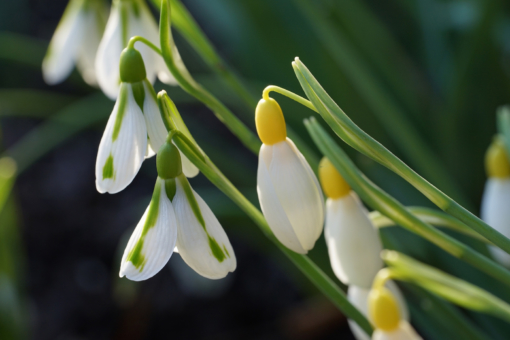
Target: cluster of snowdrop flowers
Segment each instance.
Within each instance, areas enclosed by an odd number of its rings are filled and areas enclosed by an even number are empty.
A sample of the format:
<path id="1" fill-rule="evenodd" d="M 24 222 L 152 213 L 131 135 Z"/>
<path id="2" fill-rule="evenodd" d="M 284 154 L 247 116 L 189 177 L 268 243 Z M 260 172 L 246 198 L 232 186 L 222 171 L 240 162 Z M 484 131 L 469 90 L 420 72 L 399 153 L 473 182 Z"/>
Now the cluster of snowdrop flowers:
<path id="1" fill-rule="evenodd" d="M 105 0 L 71 0 L 56 30 L 43 63 L 43 73 L 45 81 L 49 84 L 55 84 L 64 80 L 70 73 L 76 64 L 86 82 L 92 85 L 98 85 L 106 95 L 112 99 L 116 99 L 119 94 L 120 79 L 119 66 L 120 54 L 127 45 L 130 38 L 134 36 L 142 37 L 159 47 L 159 33 L 157 24 L 144 0 L 114 0 L 105 29 L 107 10 Z M 152 85 L 157 77 L 166 84 L 177 85 L 176 81 L 167 68 L 161 56 L 147 46 L 140 46 L 140 51 L 147 66 L 147 78 Z"/>
<path id="2" fill-rule="evenodd" d="M 178 251 L 184 261 L 199 274 L 210 279 L 220 279 L 236 269 L 236 258 L 228 237 L 213 213 L 205 202 L 191 187 L 187 179 L 182 172 L 180 152 L 172 142 L 170 134 L 169 140 L 159 149 L 157 157 L 158 176 L 151 201 L 140 221 L 133 232 L 122 257 L 121 267 L 119 275 L 137 281 L 148 279 L 160 271 L 166 264 L 174 251 Z"/>
<path id="3" fill-rule="evenodd" d="M 327 197 L 326 205 L 325 238 L 333 271 L 340 281 L 349 286 L 348 295 L 350 302 L 360 310 L 364 315 L 369 317 L 368 312 L 368 298 L 371 285 L 378 272 L 383 266 L 383 262 L 380 256 L 382 245 L 378 232 L 373 225 L 368 215 L 368 211 L 363 205 L 357 195 L 350 187 L 328 158 L 324 157 L 319 164 L 319 176 L 322 187 Z M 403 298 L 396 284 L 392 281 L 387 281 L 387 286 L 397 298 L 403 318 L 408 321 L 409 314 Z M 368 335 L 353 321 L 349 319 L 349 324 L 354 334 L 358 340 L 364 340 L 369 339 Z"/>
<path id="4" fill-rule="evenodd" d="M 109 119 L 99 147 L 96 163 L 96 187 L 99 192 L 117 193 L 127 187 L 132 181 L 138 172 L 145 158 L 151 157 L 165 142 L 168 132 L 157 103 L 156 94 L 151 84 L 147 79 L 146 71 L 142 55 L 135 48 L 128 46 L 122 53 L 120 57 L 120 85 L 118 98 Z M 184 174 L 189 177 L 193 177 L 198 174 L 198 169 L 183 155 Z"/>
<path id="5" fill-rule="evenodd" d="M 482 199 L 481 214 L 481 218 L 488 224 L 505 236 L 510 238 L 510 210 L 507 203 L 510 202 L 510 164 L 505 146 L 503 142 L 500 138 L 496 137 L 487 151 L 485 160 L 486 172 L 488 177 Z M 501 263 L 510 267 L 510 255 L 499 248 L 494 246 L 490 246 L 490 250 L 493 256 Z"/>
<path id="6" fill-rule="evenodd" d="M 370 291 L 368 299 L 369 311 L 370 319 L 375 327 L 374 332 L 372 336 L 372 340 L 418 340 L 422 339 L 415 331 L 406 319 L 404 319 L 399 304 L 397 300 L 390 290 L 383 286 L 381 287 L 375 287 Z"/>
<path id="7" fill-rule="evenodd" d="M 292 141 L 287 137 L 285 120 L 280 105 L 273 99 L 268 97 L 260 100 L 257 106 L 255 116 L 257 132 L 263 144 L 260 150 L 257 177 L 257 191 L 262 211 L 271 229 L 276 237 L 283 245 L 297 253 L 305 254 L 313 248 L 322 231 L 324 219 L 324 203 L 322 191 L 315 175 L 308 163 Z"/>

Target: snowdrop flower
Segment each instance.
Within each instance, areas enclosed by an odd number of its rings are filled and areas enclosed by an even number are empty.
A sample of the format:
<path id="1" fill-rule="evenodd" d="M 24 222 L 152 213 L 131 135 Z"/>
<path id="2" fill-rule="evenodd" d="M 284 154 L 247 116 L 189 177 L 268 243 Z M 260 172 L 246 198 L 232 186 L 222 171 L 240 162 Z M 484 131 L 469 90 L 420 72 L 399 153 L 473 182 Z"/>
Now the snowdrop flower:
<path id="1" fill-rule="evenodd" d="M 333 165 L 327 158 L 322 158 L 319 167 L 319 175 L 323 189 L 327 197 L 326 208 L 325 236 L 332 268 L 339 280 L 346 284 L 368 289 L 371 285 L 376 274 L 384 266 L 380 254 L 382 246 L 378 233 L 368 217 L 368 212 L 360 200 Z"/>
<path id="2" fill-rule="evenodd" d="M 278 240 L 288 248 L 298 253 L 305 254 L 312 249 L 322 230 L 324 218 L 324 204 L 323 197 L 318 180 L 303 156 L 291 140 L 287 138 L 285 121 L 280 106 L 273 98 L 260 99 L 256 111 L 256 125 L 258 134 L 263 143 L 259 153 L 259 161 L 257 179 L 257 190 L 261 209 L 270 227 Z"/>
<path id="3" fill-rule="evenodd" d="M 156 94 L 151 84 L 146 77 L 146 70 L 140 52 L 133 48 L 129 47 L 122 52 L 120 59 L 120 74 L 121 80 L 120 93 L 109 119 L 104 133 L 100 143 L 96 163 L 96 188 L 101 193 L 116 193 L 127 187 L 133 180 L 140 168 L 145 158 L 153 156 L 158 149 L 165 143 L 167 131 L 157 103 Z M 199 171 L 184 157 L 189 173 L 185 175 L 195 176 Z"/>
<path id="4" fill-rule="evenodd" d="M 418 340 L 422 339 L 415 331 L 408 321 L 403 318 L 398 303 L 390 290 L 384 287 L 371 290 L 368 298 L 370 319 L 376 327 L 372 336 L 372 340 Z"/>
<path id="5" fill-rule="evenodd" d="M 98 82 L 100 87 L 105 94 L 112 99 L 116 99 L 119 93 L 120 76 L 119 73 L 119 58 L 122 51 L 128 44 L 128 40 L 134 36 L 140 36 L 147 39 L 158 47 L 159 45 L 159 30 L 154 18 L 151 13 L 144 0 L 114 0 L 110 15 L 106 27 L 105 33 L 100 43 L 95 62 L 96 73 Z M 154 83 L 157 74 L 160 80 L 169 84 L 176 85 L 176 81 L 166 67 L 162 57 L 145 45 L 141 45 L 140 51 L 147 66 L 147 77 L 150 83 Z"/>
<path id="6" fill-rule="evenodd" d="M 157 161 L 158 177 L 151 203 L 133 233 L 123 255 L 119 277 L 125 276 L 134 281 L 144 280 L 153 276 L 163 268 L 170 258 L 176 245 L 181 256 L 186 263 L 199 274 L 210 279 L 220 279 L 236 269 L 236 260 L 234 252 L 226 234 L 209 207 L 191 187 L 187 179 L 182 173 L 181 158 L 179 150 L 173 143 L 165 143 L 158 152 Z"/>
<path id="7" fill-rule="evenodd" d="M 348 299 L 365 317 L 370 318 L 368 311 L 368 300 L 370 289 L 362 288 L 355 286 L 350 286 L 347 293 Z M 400 310 L 402 319 L 409 321 L 409 312 L 404 299 L 397 285 L 392 281 L 386 281 L 385 287 L 388 288 L 396 299 Z M 351 329 L 354 335 L 357 340 L 370 340 L 370 337 L 361 329 L 357 323 L 349 319 L 348 322 Z"/>
<path id="8" fill-rule="evenodd" d="M 510 165 L 504 143 L 499 139 L 495 139 L 487 151 L 485 160 L 486 170 L 488 176 L 483 195 L 481 209 L 481 218 L 488 224 L 505 236 L 510 238 Z M 498 261 L 507 266 L 510 266 L 510 255 L 497 247 L 491 246 L 489 248 L 492 254 Z"/>
<path id="9" fill-rule="evenodd" d="M 99 44 L 105 25 L 107 9 L 104 0 L 71 0 L 68 5 L 60 22 L 58 25 L 51 41 L 42 65 L 43 76 L 46 83 L 52 85 L 60 83 L 68 77 L 75 65 L 81 73 L 84 80 L 90 85 L 97 85 L 94 67 L 94 61 Z"/>

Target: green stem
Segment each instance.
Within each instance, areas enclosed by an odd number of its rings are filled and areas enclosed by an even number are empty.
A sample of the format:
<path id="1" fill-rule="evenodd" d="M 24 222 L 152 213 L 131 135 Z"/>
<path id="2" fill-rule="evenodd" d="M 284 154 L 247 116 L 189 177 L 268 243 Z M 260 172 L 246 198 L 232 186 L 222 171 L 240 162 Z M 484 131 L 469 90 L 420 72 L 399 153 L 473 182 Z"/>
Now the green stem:
<path id="1" fill-rule="evenodd" d="M 361 198 L 371 206 L 396 223 L 412 232 L 417 234 L 431 242 L 452 255 L 468 263 L 491 276 L 510 286 L 510 272 L 498 264 L 490 260 L 486 257 L 478 253 L 471 248 L 424 222 L 408 211 L 404 206 L 373 183 L 361 173 L 345 153 L 331 138 L 315 119 L 311 118 L 310 120 L 305 121 L 305 125 L 314 141 L 323 154 L 330 159 L 331 162 L 353 189 L 359 194 Z"/>
<path id="2" fill-rule="evenodd" d="M 134 36 L 129 40 L 127 48 L 134 48 L 135 43 L 139 41 L 140 42 L 144 43 L 146 45 L 150 48 L 157 53 L 162 56 L 162 53 L 160 49 L 155 45 L 145 38 L 144 38 L 140 36 Z"/>
<path id="3" fill-rule="evenodd" d="M 329 96 L 306 67 L 297 58 L 293 65 L 296 75 L 308 97 L 321 115 L 336 134 L 352 147 L 398 174 L 422 193 L 442 210 L 455 217 L 498 247 L 510 254 L 510 240 L 461 206 L 418 174 L 387 149 L 358 127 Z"/>

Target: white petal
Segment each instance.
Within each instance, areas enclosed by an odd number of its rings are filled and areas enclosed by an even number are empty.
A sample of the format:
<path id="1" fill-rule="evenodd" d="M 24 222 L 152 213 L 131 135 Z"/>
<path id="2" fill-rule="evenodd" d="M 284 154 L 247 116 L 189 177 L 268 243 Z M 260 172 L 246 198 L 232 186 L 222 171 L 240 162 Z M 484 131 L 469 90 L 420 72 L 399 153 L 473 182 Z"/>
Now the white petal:
<path id="1" fill-rule="evenodd" d="M 179 150 L 181 156 L 182 170 L 185 176 L 189 178 L 192 178 L 198 175 L 199 171 L 199 170 L 183 153 Z"/>
<path id="2" fill-rule="evenodd" d="M 272 154 L 273 146 L 269 146 L 263 144 L 259 153 L 259 160 L 257 176 L 257 191 L 261 208 L 264 215 L 276 238 L 284 245 L 295 252 L 302 254 L 306 254 L 308 250 L 304 249 L 295 232 L 282 206 L 276 193 L 268 171 L 269 164 L 266 164 L 264 154 Z"/>
<path id="3" fill-rule="evenodd" d="M 368 296 L 371 288 L 363 288 L 351 285 L 348 289 L 348 299 L 365 317 L 369 318 L 368 311 Z M 391 280 L 386 282 L 385 287 L 390 290 L 397 301 L 401 315 L 401 319 L 404 320 L 409 321 L 409 312 L 404 298 L 398 286 Z M 357 340 L 369 340 L 370 338 L 359 326 L 357 323 L 350 319 L 349 318 L 348 322 L 351 329 Z"/>
<path id="4" fill-rule="evenodd" d="M 97 190 L 101 193 L 107 192 L 112 193 L 116 193 L 122 190 L 130 184 L 139 170 L 143 162 L 147 147 L 147 132 L 145 122 L 142 111 L 136 102 L 130 84 L 123 83 L 121 89 L 121 94 L 116 103 L 108 122 L 99 147 L 96 165 L 96 184 Z M 122 108 L 121 101 L 125 101 L 123 116 L 119 109 Z M 115 139 L 115 126 L 118 118 L 118 133 Z M 111 171 L 105 170 L 113 163 Z"/>
<path id="5" fill-rule="evenodd" d="M 80 2 L 72 1 L 69 4 L 56 30 L 52 39 L 47 53 L 42 63 L 43 76 L 46 83 L 53 85 L 61 82 L 68 77 L 73 69 L 78 51 L 85 35 L 86 29 L 85 25 L 86 21 L 85 15 Z"/>
<path id="6" fill-rule="evenodd" d="M 225 232 L 213 213 L 203 199 L 191 189 L 198 204 L 205 223 L 205 228 L 201 225 L 192 209 L 184 191 L 181 179 L 176 178 L 177 189 L 173 202 L 179 226 L 177 242 L 177 246 L 180 254 L 184 261 L 199 274 L 207 278 L 214 279 L 219 279 L 224 277 L 230 272 L 234 271 L 236 267 L 236 258 L 233 249 Z M 211 243 L 215 241 L 221 254 L 220 257 L 214 256 Z"/>
<path id="7" fill-rule="evenodd" d="M 323 196 L 317 178 L 304 158 L 291 140 L 287 138 L 287 140 L 270 146 L 262 145 L 259 156 L 259 172 L 263 172 L 260 165 L 264 163 L 269 174 L 271 184 L 280 204 L 273 209 L 260 199 L 264 211 L 282 209 L 287 217 L 298 240 L 305 252 L 313 248 L 316 241 L 321 234 L 324 221 L 324 205 Z M 275 235 L 277 229 L 282 228 L 274 221 L 270 221 L 271 217 L 268 222 Z"/>
<path id="8" fill-rule="evenodd" d="M 505 236 L 510 238 L 510 179 L 504 178 L 489 178 L 486 183 L 482 200 L 481 213 L 481 218 L 488 224 Z M 488 247 L 492 254 L 498 261 L 507 266 L 510 266 L 510 255 L 495 246 Z"/>
<path id="9" fill-rule="evenodd" d="M 112 99 L 116 99 L 118 94 L 120 83 L 120 76 L 119 72 L 120 56 L 124 46 L 122 35 L 120 7 L 114 3 L 106 27 L 105 32 L 99 46 L 95 61 L 95 65 L 97 81 L 101 89 L 106 95 Z"/>
<path id="10" fill-rule="evenodd" d="M 396 330 L 390 332 L 377 329 L 373 332 L 372 339 L 375 340 L 420 340 L 422 339 L 408 322 L 403 319 Z"/>
<path id="11" fill-rule="evenodd" d="M 77 58 L 77 67 L 86 83 L 92 86 L 96 86 L 97 82 L 95 68 L 95 60 L 96 56 L 103 32 L 104 27 L 101 24 L 96 9 L 89 9 L 86 13 L 84 27 L 83 29 L 85 33 L 78 51 Z"/>
<path id="12" fill-rule="evenodd" d="M 158 178 L 156 186 L 159 186 L 159 202 L 152 201 L 134 231 L 124 252 L 119 275 L 121 277 L 125 276 L 129 279 L 135 281 L 145 280 L 157 274 L 167 263 L 171 256 L 176 243 L 177 235 L 177 222 L 173 206 L 166 193 L 164 180 Z M 136 246 L 140 252 L 140 256 L 129 256 L 134 250 Z M 148 220 L 149 214 L 155 215 L 152 226 Z"/>
<path id="13" fill-rule="evenodd" d="M 144 109 L 143 111 L 147 127 L 147 130 L 150 142 L 150 146 L 153 151 L 157 153 L 162 145 L 166 142 L 166 140 L 168 133 L 162 118 L 160 112 L 157 102 L 156 95 L 152 86 L 148 81 L 144 81 L 143 84 L 145 92 Z"/>
<path id="14" fill-rule="evenodd" d="M 377 230 L 375 230 L 369 218 L 359 202 L 355 197 L 356 193 L 352 192 L 348 195 L 337 199 L 327 199 L 326 216 L 325 237 L 328 248 L 328 252 L 333 270 L 338 278 L 345 284 L 350 284 L 365 288 L 371 287 L 372 282 L 376 274 L 383 266 L 383 262 L 380 256 L 382 249 L 382 245 Z"/>

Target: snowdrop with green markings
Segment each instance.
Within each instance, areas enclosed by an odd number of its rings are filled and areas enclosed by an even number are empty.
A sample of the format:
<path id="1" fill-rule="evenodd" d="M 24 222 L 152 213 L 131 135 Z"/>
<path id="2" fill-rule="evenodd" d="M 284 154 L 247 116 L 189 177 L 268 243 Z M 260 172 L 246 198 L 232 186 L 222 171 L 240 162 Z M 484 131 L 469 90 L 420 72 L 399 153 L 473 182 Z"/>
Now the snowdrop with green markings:
<path id="1" fill-rule="evenodd" d="M 43 76 L 46 83 L 52 85 L 57 84 L 65 80 L 70 74 L 76 65 L 86 83 L 90 85 L 96 85 L 97 83 L 94 66 L 96 54 L 104 29 L 106 20 L 107 10 L 106 4 L 104 0 L 71 0 L 68 5 L 61 20 L 56 29 L 51 41 L 42 65 Z"/>
<path id="2" fill-rule="evenodd" d="M 236 269 L 236 259 L 233 249 L 225 232 L 213 213 L 203 200 L 191 187 L 187 179 L 182 172 L 181 158 L 179 150 L 171 141 L 171 136 L 168 142 L 164 144 L 158 152 L 157 161 L 158 177 L 151 202 L 132 235 L 124 252 L 119 275 L 135 281 L 145 280 L 153 276 L 163 268 L 170 258 L 176 245 L 181 256 L 186 263 L 199 274 L 210 279 L 220 279 Z"/>
<path id="3" fill-rule="evenodd" d="M 159 31 L 156 22 L 144 0 L 114 0 L 109 18 L 106 26 L 105 33 L 100 43 L 95 62 L 96 73 L 98 82 L 100 87 L 105 94 L 112 99 L 116 99 L 119 94 L 120 75 L 119 72 L 119 58 L 122 51 L 128 44 L 130 38 L 134 36 L 140 36 L 147 39 L 152 43 L 159 46 Z M 144 44 L 140 46 L 140 50 L 147 67 L 147 77 L 151 84 L 154 83 L 156 76 L 162 81 L 168 84 L 177 85 L 176 81 L 168 70 L 161 56 Z"/>
<path id="4" fill-rule="evenodd" d="M 168 133 L 159 109 L 155 92 L 151 84 L 147 79 L 145 66 L 140 52 L 130 46 L 123 51 L 120 60 L 120 75 L 121 79 L 120 94 L 111 114 L 99 146 L 96 164 L 96 187 L 99 192 L 117 193 L 127 187 L 132 181 L 138 172 L 145 158 L 151 157 L 165 142 Z M 193 167 L 186 167 L 190 171 L 185 175 L 194 176 L 199 172 Z M 186 159 L 186 164 L 191 163 Z"/>

